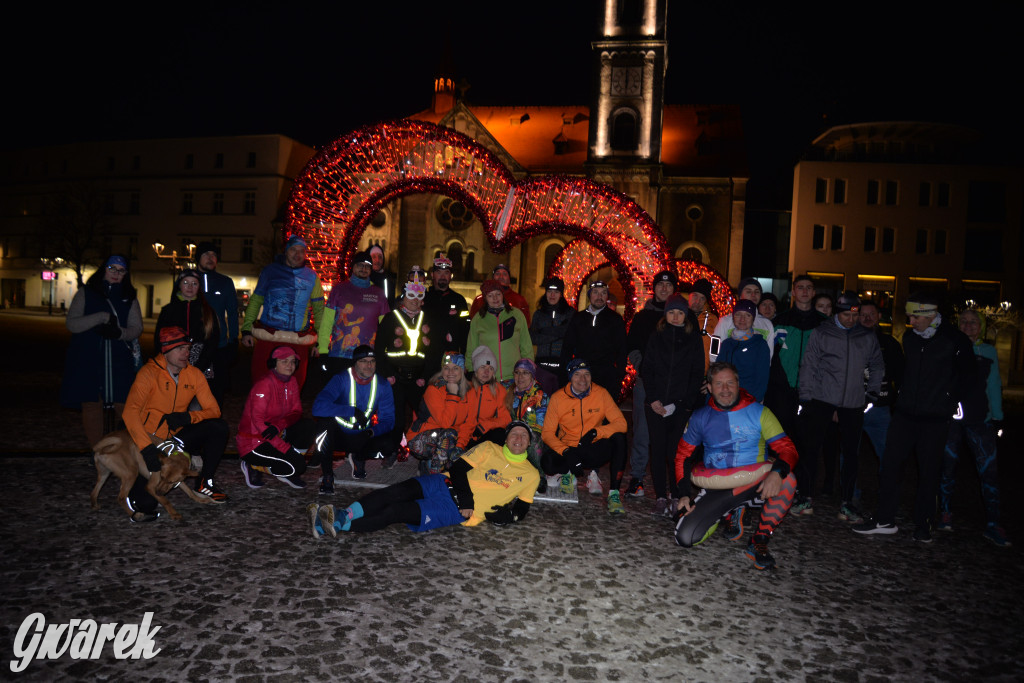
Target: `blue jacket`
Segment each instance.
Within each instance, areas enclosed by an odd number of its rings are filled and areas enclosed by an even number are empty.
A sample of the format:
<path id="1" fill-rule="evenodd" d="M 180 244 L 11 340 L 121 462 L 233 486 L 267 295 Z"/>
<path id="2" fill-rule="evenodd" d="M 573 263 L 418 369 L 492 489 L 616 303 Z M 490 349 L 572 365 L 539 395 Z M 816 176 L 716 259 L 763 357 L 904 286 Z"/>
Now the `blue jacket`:
<path id="1" fill-rule="evenodd" d="M 391 431 L 395 424 L 395 408 L 393 395 L 390 384 L 383 378 L 375 375 L 373 382 L 366 384 L 355 383 L 355 402 L 351 401 L 352 374 L 355 370 L 350 368 L 335 375 L 317 396 L 313 405 L 312 414 L 316 417 L 335 417 L 347 421 L 354 417 L 356 408 L 360 409 L 369 417 L 375 414 L 378 420 L 370 425 L 375 436 L 380 436 Z M 359 426 L 343 424 L 339 421 L 339 426 L 348 433 L 360 432 Z M 369 405 L 374 382 L 376 385 L 377 395 L 373 406 Z"/>
<path id="2" fill-rule="evenodd" d="M 739 372 L 740 386 L 752 395 L 759 402 L 763 401 L 768 382 L 771 359 L 767 342 L 761 334 L 755 334 L 751 337 L 741 341 L 730 336 L 722 343 L 717 362 L 731 362 Z"/>
<path id="3" fill-rule="evenodd" d="M 294 269 L 286 265 L 283 255 L 279 255 L 275 261 L 263 269 L 250 299 L 242 329 L 246 331 L 250 330 L 260 307 L 259 322 L 278 330 L 301 332 L 308 329 L 309 311 L 312 306 L 314 317 L 313 331 L 318 330 L 324 312 L 324 298 L 318 275 L 306 265 Z"/>

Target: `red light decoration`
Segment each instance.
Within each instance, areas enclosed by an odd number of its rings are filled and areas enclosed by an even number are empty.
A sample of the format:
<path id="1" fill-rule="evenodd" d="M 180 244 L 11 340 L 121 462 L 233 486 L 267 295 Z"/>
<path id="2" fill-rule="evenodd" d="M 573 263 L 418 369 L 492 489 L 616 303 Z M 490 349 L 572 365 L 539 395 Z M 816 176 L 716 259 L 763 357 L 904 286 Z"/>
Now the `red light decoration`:
<path id="1" fill-rule="evenodd" d="M 464 203 L 480 220 L 493 250 L 500 254 L 535 236 L 559 233 L 572 235 L 592 249 L 584 258 L 592 261 L 597 253 L 619 273 L 631 274 L 621 282 L 626 295 L 624 318 L 629 321 L 639 302 L 647 298 L 647 286 L 656 272 L 674 267 L 665 235 L 640 206 L 609 186 L 581 178 L 550 176 L 517 181 L 496 156 L 464 134 L 434 124 L 403 120 L 366 127 L 341 137 L 314 155 L 295 182 L 286 209 L 286 233 L 301 235 L 307 244 L 310 264 L 326 282 L 334 279 L 337 266 L 346 274 L 365 227 L 380 208 L 399 197 L 421 193 L 443 194 Z M 565 278 L 578 292 L 583 280 Z"/>
<path id="2" fill-rule="evenodd" d="M 685 289 L 684 285 L 691 285 L 699 279 L 703 278 L 708 280 L 712 285 L 712 294 L 710 303 L 714 312 L 719 318 L 732 312 L 736 301 L 732 288 L 716 269 L 698 262 L 676 258 L 675 265 L 680 284 L 680 289 Z"/>

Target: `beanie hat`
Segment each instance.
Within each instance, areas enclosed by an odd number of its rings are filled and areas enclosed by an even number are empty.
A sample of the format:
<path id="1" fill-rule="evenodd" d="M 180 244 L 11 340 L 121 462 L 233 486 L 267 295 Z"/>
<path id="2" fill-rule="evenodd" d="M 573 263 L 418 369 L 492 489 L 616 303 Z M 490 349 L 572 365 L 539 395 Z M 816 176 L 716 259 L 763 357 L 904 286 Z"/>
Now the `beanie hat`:
<path id="1" fill-rule="evenodd" d="M 160 329 L 159 340 L 161 352 L 165 353 L 178 347 L 190 345 L 191 341 L 185 330 L 177 326 L 171 326 Z"/>
<path id="2" fill-rule="evenodd" d="M 686 298 L 680 294 L 674 293 L 666 299 L 664 309 L 665 313 L 674 310 L 682 311 L 686 315 L 689 311 L 689 306 Z"/>
<path id="3" fill-rule="evenodd" d="M 499 270 L 503 270 L 511 276 L 511 273 L 507 265 L 503 264 L 499 264 L 492 269 L 492 275 L 496 273 Z"/>
<path id="4" fill-rule="evenodd" d="M 532 359 L 522 358 L 514 364 L 514 371 L 522 368 L 526 369 L 530 374 L 536 378 L 537 372 L 537 366 Z"/>
<path id="5" fill-rule="evenodd" d="M 737 293 L 742 293 L 743 289 L 748 286 L 752 285 L 757 287 L 759 291 L 763 291 L 762 287 L 758 280 L 752 277 L 748 277 L 741 280 L 737 288 Z"/>
<path id="6" fill-rule="evenodd" d="M 449 364 L 453 364 L 465 370 L 465 356 L 460 353 L 452 351 L 453 352 L 446 352 L 443 357 L 442 362 L 442 366 Z"/>
<path id="7" fill-rule="evenodd" d="M 674 286 L 678 286 L 678 280 L 676 274 L 668 270 L 664 270 L 657 273 L 654 277 L 651 285 L 654 286 L 661 282 L 669 282 Z"/>
<path id="8" fill-rule="evenodd" d="M 174 290 L 177 291 L 183 279 L 187 277 L 191 277 L 201 282 L 202 279 L 197 271 L 190 269 L 186 269 L 181 271 L 175 280 L 174 285 Z"/>
<path id="9" fill-rule="evenodd" d="M 756 317 L 757 313 L 757 306 L 750 300 L 745 299 L 737 301 L 732 313 L 741 312 L 745 312 L 749 314 L 753 317 Z"/>
<path id="10" fill-rule="evenodd" d="M 691 292 L 702 294 L 706 299 L 711 300 L 712 286 L 709 280 L 701 278 L 694 282 L 691 288 Z"/>
<path id="11" fill-rule="evenodd" d="M 503 291 L 502 287 L 498 281 L 491 279 L 487 279 L 482 283 L 480 287 L 482 294 L 486 297 L 487 294 L 493 291 Z"/>
<path id="12" fill-rule="evenodd" d="M 918 292 L 908 297 L 905 308 L 907 315 L 922 316 L 935 316 L 938 312 L 938 301 L 932 296 L 923 292 Z"/>
<path id="13" fill-rule="evenodd" d="M 760 303 L 767 301 L 771 301 L 775 303 L 778 308 L 779 302 L 778 297 L 774 293 L 768 292 L 762 295 L 762 298 Z"/>
<path id="14" fill-rule="evenodd" d="M 359 251 L 354 254 L 352 258 L 351 265 L 363 264 L 364 263 L 372 266 L 372 260 L 368 251 Z"/>
<path id="15" fill-rule="evenodd" d="M 530 427 L 528 423 L 520 419 L 514 419 L 507 427 L 505 433 L 507 439 L 509 435 L 514 428 L 520 427 L 526 429 L 528 434 L 532 433 Z"/>
<path id="16" fill-rule="evenodd" d="M 853 291 L 847 290 L 842 293 L 838 298 L 836 304 L 836 312 L 847 312 L 845 311 L 859 312 L 861 302 L 857 294 Z"/>
<path id="17" fill-rule="evenodd" d="M 564 292 L 565 286 L 564 280 L 559 277 L 552 277 L 545 280 L 543 286 L 544 290 L 555 290 L 560 292 Z"/>
<path id="18" fill-rule="evenodd" d="M 497 359 L 493 351 L 487 346 L 481 345 L 474 350 L 471 357 L 474 369 L 478 368 L 485 365 L 489 365 L 493 367 L 497 373 L 498 367 Z"/>
<path id="19" fill-rule="evenodd" d="M 208 252 L 214 252 L 219 261 L 221 255 L 220 248 L 214 243 L 210 241 L 204 241 L 199 243 L 196 249 L 196 254 L 197 258 Z"/>
<path id="20" fill-rule="evenodd" d="M 566 366 L 566 371 L 568 379 L 571 380 L 573 375 L 576 371 L 583 370 L 591 371 L 591 367 L 587 361 L 581 358 L 574 358 L 568 362 Z"/>
<path id="21" fill-rule="evenodd" d="M 357 361 L 368 358 L 375 359 L 374 347 L 365 344 L 356 347 L 352 353 L 352 361 Z"/>
<path id="22" fill-rule="evenodd" d="M 596 288 L 603 288 L 608 292 L 608 285 L 604 282 L 600 280 L 592 281 L 588 286 L 587 295 L 589 301 L 592 291 Z"/>
<path id="23" fill-rule="evenodd" d="M 308 248 L 306 242 L 300 236 L 296 234 L 292 234 L 285 243 L 284 247 L 285 251 L 286 251 L 292 247 L 298 245 L 304 248 L 304 249 Z"/>
<path id="24" fill-rule="evenodd" d="M 107 260 L 105 264 L 106 267 L 113 266 L 119 266 L 123 268 L 128 269 L 128 263 L 124 257 L 118 254 L 112 254 Z"/>

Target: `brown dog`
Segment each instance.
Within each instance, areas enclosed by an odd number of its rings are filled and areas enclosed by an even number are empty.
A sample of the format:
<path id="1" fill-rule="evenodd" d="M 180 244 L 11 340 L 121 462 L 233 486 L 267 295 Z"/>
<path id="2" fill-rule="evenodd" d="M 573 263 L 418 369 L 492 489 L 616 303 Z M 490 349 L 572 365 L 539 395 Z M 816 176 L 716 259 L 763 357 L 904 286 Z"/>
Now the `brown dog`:
<path id="1" fill-rule="evenodd" d="M 139 450 L 127 430 L 120 430 L 107 435 L 94 446 L 94 455 L 97 472 L 97 480 L 91 494 L 91 506 L 93 510 L 99 509 L 98 498 L 99 491 L 112 473 L 120 480 L 119 503 L 131 517 L 134 513 L 127 503 L 128 495 L 140 472 L 145 476 L 149 471 Z M 199 503 L 212 503 L 211 499 L 196 493 L 183 481 L 187 477 L 196 477 L 199 473 L 190 468 L 190 459 L 187 454 L 181 452 L 171 455 L 160 454 L 162 466 L 158 472 L 150 473 L 146 490 L 162 505 L 173 520 L 180 520 L 181 516 L 165 496 L 173 488 L 179 483 L 188 496 Z"/>

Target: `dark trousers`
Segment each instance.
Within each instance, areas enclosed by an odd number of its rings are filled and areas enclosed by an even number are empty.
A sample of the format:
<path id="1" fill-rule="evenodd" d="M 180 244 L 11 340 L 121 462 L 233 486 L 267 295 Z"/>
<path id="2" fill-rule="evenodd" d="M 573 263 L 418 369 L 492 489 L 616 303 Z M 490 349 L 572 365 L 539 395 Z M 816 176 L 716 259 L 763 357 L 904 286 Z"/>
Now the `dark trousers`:
<path id="1" fill-rule="evenodd" d="M 915 419 L 894 411 L 887 437 L 880 475 L 880 496 L 876 522 L 883 524 L 894 524 L 899 503 L 903 466 L 916 453 L 918 466 L 918 478 L 914 512 L 914 523 L 920 528 L 926 528 L 935 513 L 941 475 L 944 449 L 950 428 L 950 421 L 931 421 Z"/>
<path id="2" fill-rule="evenodd" d="M 317 418 L 315 433 L 318 454 L 322 472 L 326 474 L 333 472 L 332 454 L 336 450 L 346 451 L 356 460 L 363 461 L 373 458 L 379 452 L 384 455 L 389 455 L 396 449 L 398 444 L 394 439 L 392 433 L 374 436 L 366 430 L 354 432 L 343 429 L 332 416 Z"/>
<path id="3" fill-rule="evenodd" d="M 649 458 L 652 480 L 657 498 L 665 498 L 670 491 L 672 498 L 679 498 L 675 469 L 675 456 L 678 445 L 690 414 L 688 410 L 680 410 L 678 406 L 675 412 L 670 417 L 663 417 L 654 412 L 649 405 L 645 405 L 645 414 L 649 436 Z"/>
<path id="4" fill-rule="evenodd" d="M 265 442 L 249 453 L 242 456 L 249 465 L 266 467 L 273 476 L 285 476 L 300 475 L 304 473 L 306 469 L 305 451 L 312 445 L 314 438 L 315 422 L 307 418 L 303 418 L 286 429 L 280 436 L 293 447 L 284 452 L 280 451 L 269 442 Z"/>
<path id="5" fill-rule="evenodd" d="M 212 367 L 214 375 L 208 382 L 212 393 L 218 404 L 223 408 L 223 401 L 227 390 L 230 386 L 230 377 L 232 368 L 237 360 L 237 341 L 218 348 L 213 356 Z"/>
<path id="6" fill-rule="evenodd" d="M 842 408 L 817 400 L 813 400 L 806 404 L 800 416 L 803 436 L 803 449 L 800 453 L 800 459 L 804 464 L 805 479 L 799 482 L 800 492 L 805 496 L 813 495 L 817 474 L 817 465 L 833 414 L 837 413 L 841 445 L 840 488 L 843 502 L 849 502 L 853 500 L 857 480 L 859 443 L 863 424 L 863 408 Z"/>
<path id="7" fill-rule="evenodd" d="M 426 386 L 421 387 L 416 384 L 417 375 L 410 371 L 397 371 L 395 384 L 391 385 L 394 399 L 395 411 L 395 426 L 391 433 L 393 439 L 396 445 L 400 442 L 411 421 L 407 416 L 407 406 L 410 410 L 409 415 L 411 415 L 419 408 Z"/>
<path id="8" fill-rule="evenodd" d="M 229 433 L 227 422 L 221 418 L 205 420 L 188 425 L 177 432 L 174 436 L 182 441 L 184 449 L 191 454 L 201 454 L 203 459 L 203 466 L 200 476 L 200 481 L 212 479 L 224 453 Z"/>
<path id="9" fill-rule="evenodd" d="M 352 521 L 350 529 L 353 532 L 370 532 L 382 529 L 392 524 L 401 523 L 415 525 L 421 522 L 421 508 L 418 502 L 424 495 L 422 487 L 415 477 L 402 482 L 371 492 L 358 500 L 363 509 L 363 517 Z"/>
<path id="10" fill-rule="evenodd" d="M 609 438 L 596 441 L 589 445 L 576 448 L 571 459 L 563 456 L 546 446 L 541 459 L 542 469 L 547 476 L 571 472 L 579 478 L 585 469 L 597 469 L 610 461 L 610 489 L 620 489 L 622 476 L 626 463 L 626 436 L 622 433 L 615 433 Z"/>

